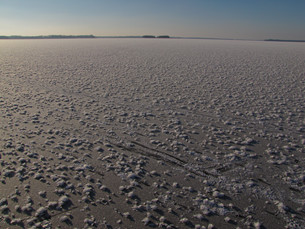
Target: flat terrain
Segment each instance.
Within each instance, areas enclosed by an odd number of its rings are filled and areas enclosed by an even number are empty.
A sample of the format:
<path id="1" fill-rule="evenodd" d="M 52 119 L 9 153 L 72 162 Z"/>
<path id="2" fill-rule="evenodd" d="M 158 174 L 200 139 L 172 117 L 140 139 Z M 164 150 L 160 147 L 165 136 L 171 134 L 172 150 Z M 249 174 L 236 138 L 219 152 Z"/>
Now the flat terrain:
<path id="1" fill-rule="evenodd" d="M 302 43 L 165 39 L 103 39 L 75 40 L 0 40 L 0 228 L 204 228 L 305 228 L 305 220 L 305 47 Z"/>

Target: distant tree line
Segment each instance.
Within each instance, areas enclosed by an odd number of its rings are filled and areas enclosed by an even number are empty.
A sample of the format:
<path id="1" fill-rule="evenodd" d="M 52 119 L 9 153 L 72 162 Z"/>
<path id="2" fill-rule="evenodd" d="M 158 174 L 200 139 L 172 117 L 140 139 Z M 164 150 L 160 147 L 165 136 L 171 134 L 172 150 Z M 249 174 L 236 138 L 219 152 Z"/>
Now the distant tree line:
<path id="1" fill-rule="evenodd" d="M 45 35 L 37 36 L 25 36 L 17 35 L 13 35 L 11 36 L 0 36 L 0 39 L 63 39 L 82 38 L 142 38 L 170 38 L 170 36 L 168 35 L 162 35 L 156 36 L 152 35 L 134 36 L 103 36 L 85 35 L 49 35 L 43 36 Z"/>
<path id="2" fill-rule="evenodd" d="M 142 38 L 170 38 L 170 36 L 168 35 L 162 35 L 158 36 L 150 35 L 143 35 Z"/>
<path id="3" fill-rule="evenodd" d="M 305 42 L 305 40 L 289 40 L 275 39 L 266 39 L 263 41 L 268 41 L 283 42 Z"/>
<path id="4" fill-rule="evenodd" d="M 95 38 L 95 36 L 93 35 L 56 35 L 38 36 L 24 36 L 14 35 L 12 36 L 0 36 L 0 39 L 63 39 L 80 38 Z"/>

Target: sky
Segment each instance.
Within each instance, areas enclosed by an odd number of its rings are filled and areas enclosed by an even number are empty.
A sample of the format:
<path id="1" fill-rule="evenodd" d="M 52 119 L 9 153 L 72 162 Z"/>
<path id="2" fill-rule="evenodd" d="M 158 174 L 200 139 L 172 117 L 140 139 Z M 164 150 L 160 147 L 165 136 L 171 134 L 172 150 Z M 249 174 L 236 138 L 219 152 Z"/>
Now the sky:
<path id="1" fill-rule="evenodd" d="M 0 35 L 77 35 L 115 36 L 138 35 L 150 34 L 155 35 L 165 35 L 187 37 L 232 38 L 239 39 L 300 39 L 305 40 L 305 0 L 0 0 Z"/>

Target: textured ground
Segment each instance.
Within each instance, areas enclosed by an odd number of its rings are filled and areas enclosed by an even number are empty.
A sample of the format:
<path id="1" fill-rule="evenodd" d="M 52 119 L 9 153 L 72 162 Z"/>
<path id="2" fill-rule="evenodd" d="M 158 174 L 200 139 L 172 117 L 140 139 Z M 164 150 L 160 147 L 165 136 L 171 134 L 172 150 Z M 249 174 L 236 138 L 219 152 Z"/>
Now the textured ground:
<path id="1" fill-rule="evenodd" d="M 305 48 L 304 44 L 290 43 L 240 41 L 132 39 L 100 39 L 76 40 L 0 40 L 0 228 L 57 228 L 150 228 L 305 228 L 305 113 Z"/>

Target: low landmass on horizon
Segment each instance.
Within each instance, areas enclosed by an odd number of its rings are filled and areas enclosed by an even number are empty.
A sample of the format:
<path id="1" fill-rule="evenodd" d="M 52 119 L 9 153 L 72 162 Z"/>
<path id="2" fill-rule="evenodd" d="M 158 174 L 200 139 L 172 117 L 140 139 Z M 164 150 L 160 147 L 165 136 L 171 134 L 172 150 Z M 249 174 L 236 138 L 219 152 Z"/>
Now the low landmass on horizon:
<path id="1" fill-rule="evenodd" d="M 174 36 L 172 37 L 168 35 L 161 35 L 155 36 L 155 35 L 129 36 L 97 36 L 90 34 L 92 35 L 49 35 L 29 36 L 16 35 L 4 36 L 0 36 L 0 39 L 66 39 L 87 38 L 158 38 L 167 39 L 171 38 L 180 39 L 202 39 L 221 40 L 249 40 L 247 39 L 242 39 L 222 38 L 202 37 L 182 37 Z M 265 39 L 263 40 L 257 40 L 260 41 L 264 41 L 283 42 L 305 42 L 305 40 L 294 40 L 274 39 Z"/>
<path id="2" fill-rule="evenodd" d="M 161 35 L 157 36 L 153 35 L 133 36 L 97 36 L 90 34 L 92 35 L 48 35 L 30 36 L 15 35 L 5 36 L 0 36 L 0 39 L 62 39 L 81 38 L 170 38 L 170 36 L 168 35 Z"/>
<path id="3" fill-rule="evenodd" d="M 0 39 L 62 39 L 79 38 L 95 38 L 95 36 L 93 35 L 45 35 L 47 36 L 42 35 L 38 36 L 28 36 L 16 35 L 13 35 L 9 36 L 0 36 Z"/>

